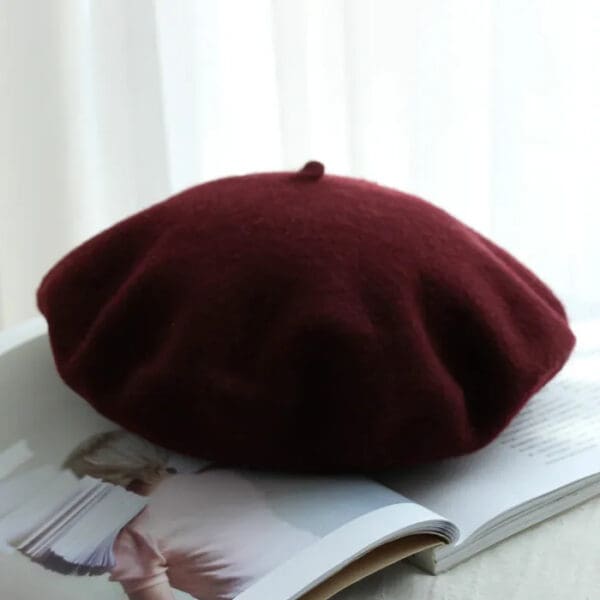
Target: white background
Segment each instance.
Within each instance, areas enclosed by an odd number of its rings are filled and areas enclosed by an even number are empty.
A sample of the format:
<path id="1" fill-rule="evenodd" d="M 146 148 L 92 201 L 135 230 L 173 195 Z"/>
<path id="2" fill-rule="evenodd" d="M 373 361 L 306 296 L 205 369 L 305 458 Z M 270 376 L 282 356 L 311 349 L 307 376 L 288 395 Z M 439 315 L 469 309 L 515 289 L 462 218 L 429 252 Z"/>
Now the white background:
<path id="1" fill-rule="evenodd" d="M 440 205 L 507 248 L 546 280 L 566 304 L 572 318 L 600 316 L 600 235 L 600 181 L 597 164 L 600 153 L 600 3 L 595 0 L 305 0 L 0 0 L 0 328 L 35 314 L 34 292 L 44 272 L 75 244 L 124 217 L 187 186 L 219 176 L 261 170 L 297 169 L 308 159 L 322 160 L 329 172 L 361 176 L 416 193 Z"/>

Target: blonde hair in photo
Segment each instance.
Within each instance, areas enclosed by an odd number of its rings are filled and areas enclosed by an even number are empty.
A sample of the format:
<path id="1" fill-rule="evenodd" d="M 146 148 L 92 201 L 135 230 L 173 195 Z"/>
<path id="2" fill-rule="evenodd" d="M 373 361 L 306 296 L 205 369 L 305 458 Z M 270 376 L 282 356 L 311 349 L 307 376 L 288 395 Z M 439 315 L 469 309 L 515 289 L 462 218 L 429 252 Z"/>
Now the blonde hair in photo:
<path id="1" fill-rule="evenodd" d="M 94 435 L 83 442 L 65 460 L 63 467 L 70 469 L 79 477 L 87 475 L 118 485 L 126 487 L 135 482 L 141 482 L 148 485 L 153 485 L 159 481 L 165 476 L 169 457 L 169 452 L 136 435 L 123 430 L 115 430 Z"/>

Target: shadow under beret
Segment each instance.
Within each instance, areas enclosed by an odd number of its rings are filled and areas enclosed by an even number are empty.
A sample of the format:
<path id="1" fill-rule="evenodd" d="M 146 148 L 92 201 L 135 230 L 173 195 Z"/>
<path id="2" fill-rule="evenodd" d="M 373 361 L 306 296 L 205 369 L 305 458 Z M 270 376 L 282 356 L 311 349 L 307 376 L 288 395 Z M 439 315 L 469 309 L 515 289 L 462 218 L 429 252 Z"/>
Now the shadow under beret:
<path id="1" fill-rule="evenodd" d="M 469 452 L 486 445 L 506 426 L 522 405 L 562 367 L 575 343 L 562 306 L 547 286 L 512 256 L 442 210 L 414 196 L 358 179 L 324 175 L 321 163 L 312 162 L 297 173 L 267 173 L 221 179 L 191 188 L 124 220 L 79 246 L 49 271 L 38 290 L 38 306 L 47 319 L 57 369 L 64 381 L 106 417 L 160 445 L 227 464 L 323 471 L 375 469 L 414 464 Z"/>

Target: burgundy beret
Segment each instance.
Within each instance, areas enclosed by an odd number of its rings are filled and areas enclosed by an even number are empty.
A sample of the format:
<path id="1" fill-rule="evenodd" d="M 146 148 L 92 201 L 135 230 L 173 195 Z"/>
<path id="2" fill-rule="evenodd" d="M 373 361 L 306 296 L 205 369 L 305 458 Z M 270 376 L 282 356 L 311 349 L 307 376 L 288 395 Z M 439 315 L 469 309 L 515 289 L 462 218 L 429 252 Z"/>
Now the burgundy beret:
<path id="1" fill-rule="evenodd" d="M 419 198 L 362 180 L 323 174 L 322 164 L 313 162 L 297 173 L 267 173 L 221 179 L 194 187 L 123 220 L 72 251 L 47 273 L 38 291 L 38 304 L 48 321 L 50 339 L 58 371 L 66 383 L 104 415 L 128 429 L 171 449 L 226 463 L 249 466 L 319 470 L 374 469 L 413 464 L 474 451 L 494 439 L 529 398 L 563 366 L 575 342 L 561 304 L 545 284 L 507 252 L 440 209 Z"/>

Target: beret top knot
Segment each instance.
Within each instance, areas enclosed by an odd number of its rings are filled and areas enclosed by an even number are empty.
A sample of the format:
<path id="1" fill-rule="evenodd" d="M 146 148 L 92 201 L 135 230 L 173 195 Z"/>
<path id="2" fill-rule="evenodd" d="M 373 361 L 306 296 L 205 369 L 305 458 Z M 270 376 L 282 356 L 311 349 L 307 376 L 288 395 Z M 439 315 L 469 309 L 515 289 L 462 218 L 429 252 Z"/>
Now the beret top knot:
<path id="1" fill-rule="evenodd" d="M 323 176 L 325 169 L 323 164 L 317 161 L 308 161 L 305 165 L 295 176 L 302 179 L 313 180 L 318 180 Z"/>
<path id="2" fill-rule="evenodd" d="M 325 174 L 323 164 L 313 161 L 296 173 L 261 173 L 221 179 L 193 187 L 127 218 L 77 247 L 48 272 L 38 289 L 38 306 L 48 320 L 50 340 L 58 371 L 66 383 L 104 415 L 127 429 L 174 450 L 231 465 L 318 471 L 357 471 L 411 465 L 474 451 L 493 440 L 530 397 L 561 369 L 575 343 L 562 305 L 546 285 L 506 251 L 439 208 L 415 196 L 362 180 Z"/>

